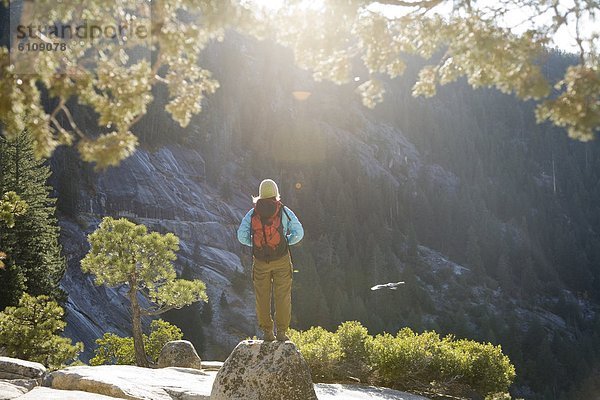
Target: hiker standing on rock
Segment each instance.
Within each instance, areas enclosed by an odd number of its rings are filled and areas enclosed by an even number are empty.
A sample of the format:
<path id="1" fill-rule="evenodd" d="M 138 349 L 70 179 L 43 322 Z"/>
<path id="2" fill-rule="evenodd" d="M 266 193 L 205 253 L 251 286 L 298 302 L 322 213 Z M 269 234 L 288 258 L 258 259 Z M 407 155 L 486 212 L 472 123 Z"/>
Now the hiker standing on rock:
<path id="1" fill-rule="evenodd" d="M 256 310 L 259 326 L 264 333 L 264 341 L 270 341 L 276 340 L 284 341 L 289 339 L 286 333 L 289 327 L 291 318 L 291 295 L 293 267 L 289 250 L 289 246 L 296 244 L 303 238 L 304 232 L 303 227 L 294 213 L 280 202 L 278 186 L 273 180 L 265 179 L 260 184 L 258 197 L 253 198 L 254 207 L 247 212 L 242 221 L 238 230 L 238 239 L 242 244 L 252 247 L 253 259 L 253 265 L 252 276 L 256 301 Z M 276 338 L 273 332 L 274 327 L 271 315 L 271 292 L 274 296 Z"/>

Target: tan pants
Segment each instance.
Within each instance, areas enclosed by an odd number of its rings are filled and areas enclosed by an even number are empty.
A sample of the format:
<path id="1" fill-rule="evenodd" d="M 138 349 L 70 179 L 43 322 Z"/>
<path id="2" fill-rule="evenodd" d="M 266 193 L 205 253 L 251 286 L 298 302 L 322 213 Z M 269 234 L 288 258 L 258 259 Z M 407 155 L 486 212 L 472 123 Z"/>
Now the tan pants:
<path id="1" fill-rule="evenodd" d="M 270 262 L 269 263 L 255 259 L 253 263 L 253 280 L 256 302 L 256 310 L 259 327 L 264 331 L 273 331 L 273 320 L 271 316 L 271 295 L 273 292 L 275 312 L 275 321 L 277 332 L 284 332 L 289 328 L 291 315 L 292 264 L 288 253 L 284 257 Z"/>

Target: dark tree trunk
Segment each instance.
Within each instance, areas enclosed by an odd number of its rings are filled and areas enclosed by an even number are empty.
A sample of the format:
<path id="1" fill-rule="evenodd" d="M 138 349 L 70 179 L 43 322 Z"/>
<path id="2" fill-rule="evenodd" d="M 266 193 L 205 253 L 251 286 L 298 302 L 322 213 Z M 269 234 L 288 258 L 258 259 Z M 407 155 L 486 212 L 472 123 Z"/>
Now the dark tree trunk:
<path id="1" fill-rule="evenodd" d="M 149 365 L 144 346 L 141 322 L 141 312 L 137 297 L 137 283 L 135 278 L 131 278 L 129 283 L 130 283 L 129 297 L 130 299 L 132 315 L 132 329 L 136 362 L 137 366 L 144 367 L 149 367 Z"/>

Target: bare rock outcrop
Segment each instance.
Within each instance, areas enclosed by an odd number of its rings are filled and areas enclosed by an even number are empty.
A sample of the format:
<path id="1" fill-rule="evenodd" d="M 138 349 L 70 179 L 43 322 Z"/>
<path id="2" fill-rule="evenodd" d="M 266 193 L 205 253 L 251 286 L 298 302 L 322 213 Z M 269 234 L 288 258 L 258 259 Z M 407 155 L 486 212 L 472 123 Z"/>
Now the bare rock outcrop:
<path id="1" fill-rule="evenodd" d="M 92 393 L 75 390 L 60 390 L 44 387 L 37 387 L 15 400 L 110 400 L 117 399 L 119 398 Z"/>
<path id="2" fill-rule="evenodd" d="M 173 367 L 158 369 L 151 369 L 128 365 L 103 365 L 101 366 L 75 366 L 52 372 L 48 381 L 53 389 L 70 390 L 78 390 L 113 397 L 138 400 L 168 400 L 177 399 L 196 400 L 209 399 L 211 387 L 215 373 L 205 372 L 194 369 Z"/>
<path id="3" fill-rule="evenodd" d="M 42 378 L 46 372 L 46 368 L 42 364 L 10 357 L 0 357 L 0 379 L 14 380 L 17 379 L 35 379 Z"/>
<path id="4" fill-rule="evenodd" d="M 168 342 L 164 345 L 158 359 L 158 368 L 173 367 L 181 367 L 186 368 L 201 369 L 203 368 L 201 360 L 192 343 L 186 340 L 177 340 Z"/>
<path id="5" fill-rule="evenodd" d="M 308 365 L 294 344 L 290 341 L 282 342 L 268 342 L 248 340 L 238 344 L 217 374 L 211 393 L 211 400 L 317 400 Z"/>
<path id="6" fill-rule="evenodd" d="M 23 387 L 14 384 L 9 381 L 0 380 L 0 400 L 10 400 L 21 396 L 26 393 L 27 393 L 27 389 Z"/>

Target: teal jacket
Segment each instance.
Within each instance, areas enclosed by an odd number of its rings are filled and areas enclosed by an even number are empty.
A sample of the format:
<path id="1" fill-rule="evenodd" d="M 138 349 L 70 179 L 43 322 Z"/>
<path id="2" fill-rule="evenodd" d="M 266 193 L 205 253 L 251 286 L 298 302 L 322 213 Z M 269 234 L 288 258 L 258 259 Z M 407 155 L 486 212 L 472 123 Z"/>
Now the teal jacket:
<path id="1" fill-rule="evenodd" d="M 297 244 L 303 238 L 304 234 L 303 226 L 302 225 L 295 214 L 286 206 L 284 206 L 286 212 L 282 212 L 282 218 L 283 232 L 286 233 L 287 240 L 289 245 Z M 251 227 L 251 218 L 254 210 L 252 207 L 246 214 L 242 220 L 237 232 L 237 236 L 240 243 L 247 246 L 252 246 Z"/>

